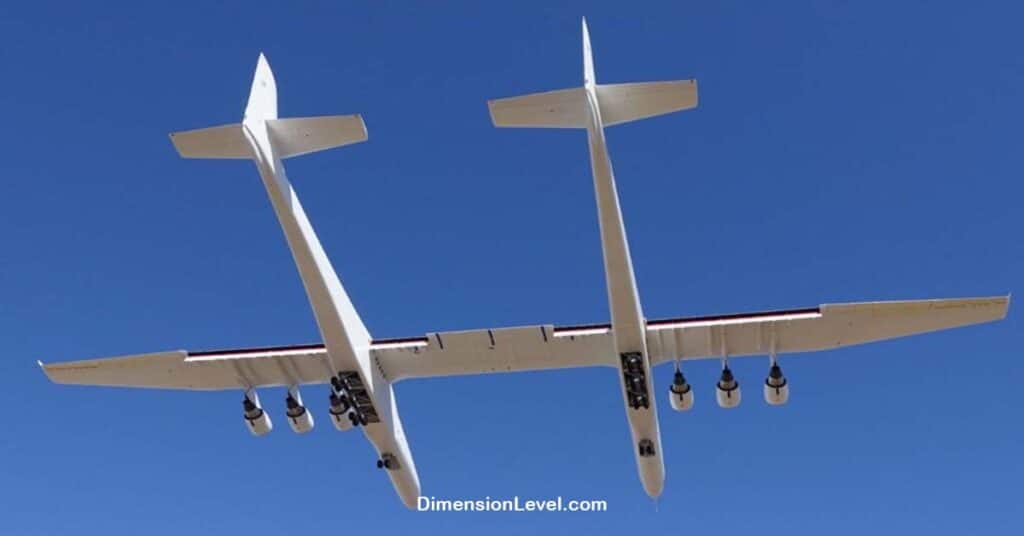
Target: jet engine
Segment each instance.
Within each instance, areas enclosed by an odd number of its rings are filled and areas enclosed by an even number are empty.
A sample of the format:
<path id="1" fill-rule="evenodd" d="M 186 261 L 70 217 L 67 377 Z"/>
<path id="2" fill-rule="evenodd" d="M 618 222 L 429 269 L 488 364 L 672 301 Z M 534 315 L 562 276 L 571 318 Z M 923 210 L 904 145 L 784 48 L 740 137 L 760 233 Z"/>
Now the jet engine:
<path id="1" fill-rule="evenodd" d="M 720 379 L 716 385 L 716 397 L 718 405 L 723 408 L 735 408 L 741 403 L 741 392 L 740 387 L 729 367 L 725 366 L 722 371 Z"/>
<path id="2" fill-rule="evenodd" d="M 770 369 L 769 373 L 764 385 L 764 397 L 766 402 L 770 405 L 776 406 L 786 404 L 789 394 L 788 383 L 782 372 L 781 367 L 777 364 L 773 364 Z"/>
<path id="3" fill-rule="evenodd" d="M 673 382 L 669 390 L 669 395 L 671 407 L 677 411 L 686 411 L 692 408 L 694 401 L 694 397 L 692 387 L 687 382 L 681 371 L 676 370 L 673 378 Z"/>
<path id="4" fill-rule="evenodd" d="M 332 392 L 329 399 L 330 406 L 328 410 L 335 428 L 339 431 L 346 431 L 354 427 L 356 421 L 353 417 L 354 413 L 346 396 Z"/>
<path id="5" fill-rule="evenodd" d="M 295 433 L 300 434 L 306 433 L 310 431 L 314 428 L 314 420 L 312 415 L 302 403 L 301 395 L 296 387 L 290 387 L 286 399 L 286 414 L 288 418 L 290 426 Z"/>
<path id="6" fill-rule="evenodd" d="M 262 436 L 270 432 L 273 427 L 272 422 L 268 414 L 264 411 L 260 405 L 258 396 L 255 391 L 246 391 L 243 401 L 243 415 L 249 430 L 255 436 Z"/>

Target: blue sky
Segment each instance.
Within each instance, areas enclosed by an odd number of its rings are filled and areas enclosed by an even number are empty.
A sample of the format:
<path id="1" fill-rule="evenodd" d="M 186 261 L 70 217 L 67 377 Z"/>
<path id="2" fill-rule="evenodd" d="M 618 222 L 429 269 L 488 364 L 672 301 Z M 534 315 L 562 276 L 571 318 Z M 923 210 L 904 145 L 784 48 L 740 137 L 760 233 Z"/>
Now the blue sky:
<path id="1" fill-rule="evenodd" d="M 425 494 L 445 498 L 566 496 L 609 500 L 605 514 L 420 514 L 403 509 L 361 434 L 338 434 L 328 425 L 299 438 L 282 425 L 283 393 L 267 390 L 263 399 L 282 427 L 258 440 L 244 430 L 237 392 L 199 393 L 64 387 L 49 384 L 34 362 L 169 350 L 315 342 L 318 334 L 291 259 L 251 163 L 179 160 L 167 132 L 235 121 L 241 116 L 257 54 L 265 51 L 277 76 L 282 116 L 362 112 L 370 133 L 369 143 L 288 161 L 290 174 L 327 250 L 373 335 L 384 337 L 503 325 L 605 321 L 608 316 L 585 135 L 578 131 L 496 130 L 490 125 L 485 99 L 577 85 L 581 79 L 579 18 L 588 16 L 600 82 L 698 78 L 699 109 L 613 128 L 608 135 L 645 313 L 649 318 L 808 306 L 827 302 L 1004 294 L 1024 287 L 1020 130 L 1024 77 L 1018 8 L 1010 3 L 882 2 L 656 2 L 627 9 L 618 4 L 530 2 L 366 5 L 221 3 L 7 3 L 0 7 L 0 63 L 4 70 L 0 221 L 0 403 L 8 410 L 0 441 L 0 532 L 7 534 L 190 534 L 403 530 L 442 525 L 451 534 L 610 531 L 776 531 L 798 534 L 1020 532 L 1021 457 L 1021 327 L 1015 310 L 1001 323 L 819 354 L 782 357 L 794 393 L 786 408 L 769 408 L 759 399 L 767 358 L 737 359 L 732 365 L 748 395 L 739 410 L 721 411 L 712 401 L 717 362 L 688 365 L 698 402 L 690 414 L 672 414 L 663 395 L 671 370 L 656 371 L 667 474 L 666 490 L 656 509 L 638 482 L 615 373 L 602 369 L 411 381 L 396 387 Z M 304 389 L 308 404 L 322 418 L 326 388 Z"/>

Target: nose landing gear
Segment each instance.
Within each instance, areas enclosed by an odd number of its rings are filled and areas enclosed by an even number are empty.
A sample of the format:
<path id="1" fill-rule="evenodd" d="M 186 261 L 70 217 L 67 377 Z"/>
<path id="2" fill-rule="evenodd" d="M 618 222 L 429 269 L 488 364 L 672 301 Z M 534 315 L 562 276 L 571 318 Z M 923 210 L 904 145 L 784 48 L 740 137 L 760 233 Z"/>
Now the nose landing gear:
<path id="1" fill-rule="evenodd" d="M 381 458 L 376 461 L 376 465 L 378 469 L 385 469 L 392 471 L 400 469 L 400 465 L 397 458 L 393 454 L 389 453 L 382 453 Z"/>
<path id="2" fill-rule="evenodd" d="M 641 457 L 650 457 L 655 455 L 654 442 L 646 438 L 639 441 L 638 446 L 638 452 Z"/>

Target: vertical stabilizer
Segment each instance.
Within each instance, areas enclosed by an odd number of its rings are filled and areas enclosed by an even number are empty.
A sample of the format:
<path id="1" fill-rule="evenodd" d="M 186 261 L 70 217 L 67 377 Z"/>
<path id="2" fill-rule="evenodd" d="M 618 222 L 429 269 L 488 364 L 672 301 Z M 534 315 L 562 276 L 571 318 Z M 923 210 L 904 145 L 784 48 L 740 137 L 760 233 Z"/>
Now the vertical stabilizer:
<path id="1" fill-rule="evenodd" d="M 261 52 L 259 57 L 244 117 L 247 120 L 268 120 L 277 119 L 278 115 L 277 108 L 277 94 L 275 78 L 265 57 Z"/>
<path id="2" fill-rule="evenodd" d="M 593 61 L 590 37 L 585 17 L 582 20 L 583 51 L 584 86 L 590 86 L 596 84 Z"/>

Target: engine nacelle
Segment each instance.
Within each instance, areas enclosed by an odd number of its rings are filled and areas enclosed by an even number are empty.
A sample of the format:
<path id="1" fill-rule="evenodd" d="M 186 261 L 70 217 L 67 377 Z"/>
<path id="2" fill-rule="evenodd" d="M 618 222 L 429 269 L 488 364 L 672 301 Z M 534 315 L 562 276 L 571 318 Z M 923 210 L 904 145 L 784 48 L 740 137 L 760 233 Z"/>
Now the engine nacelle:
<path id="1" fill-rule="evenodd" d="M 332 393 L 329 400 L 330 403 L 329 410 L 333 424 L 338 431 L 347 431 L 354 427 L 355 423 L 354 414 L 350 404 L 345 396 Z"/>
<path id="2" fill-rule="evenodd" d="M 723 408 L 729 409 L 737 407 L 741 401 L 741 392 L 739 384 L 728 367 L 724 367 L 720 379 L 716 385 L 716 399 L 719 406 Z"/>
<path id="3" fill-rule="evenodd" d="M 291 387 L 286 398 L 286 414 L 288 418 L 290 426 L 295 433 L 300 434 L 306 433 L 310 431 L 314 428 L 314 420 L 312 415 L 302 403 L 301 396 L 297 388 Z"/>
<path id="4" fill-rule="evenodd" d="M 259 399 L 254 390 L 246 393 L 243 402 L 243 416 L 249 430 L 254 436 L 262 436 L 270 432 L 273 428 L 272 422 L 268 414 L 262 408 L 259 403 Z"/>
<path id="5" fill-rule="evenodd" d="M 777 364 L 773 364 L 764 385 L 764 397 L 766 402 L 770 405 L 777 406 L 785 404 L 788 400 L 789 392 L 787 380 L 782 373 L 781 369 Z"/>
<path id="6" fill-rule="evenodd" d="M 681 372 L 677 370 L 674 375 L 673 382 L 669 389 L 669 395 L 671 407 L 676 411 L 687 411 L 693 407 L 694 397 L 692 387 L 687 383 L 685 378 Z"/>

